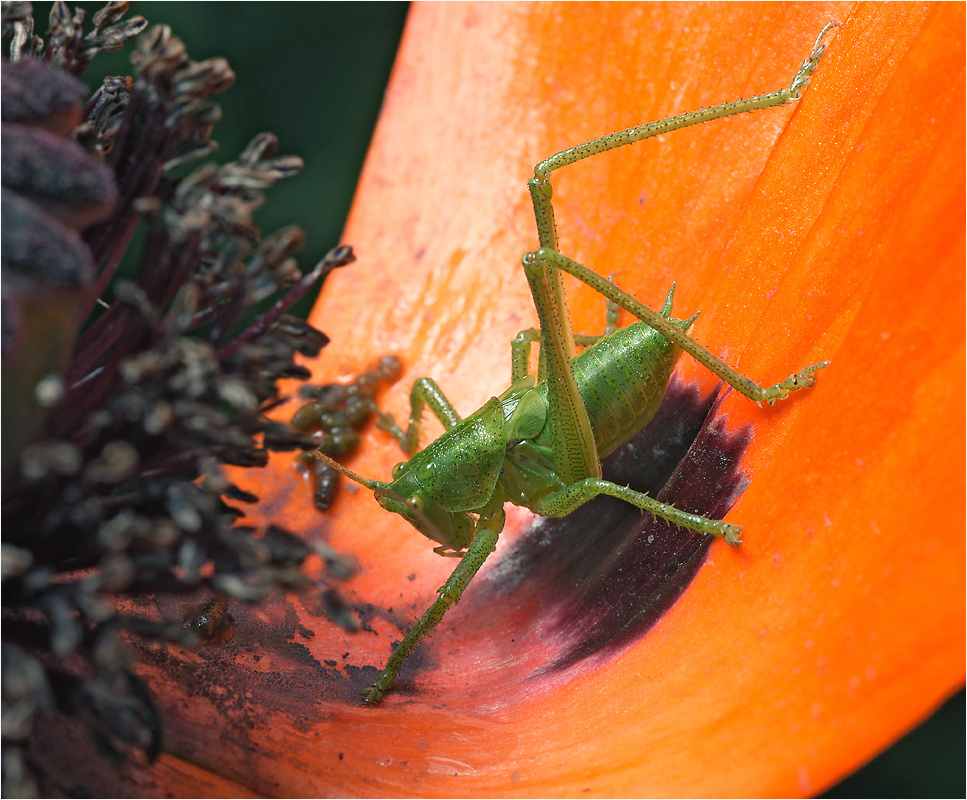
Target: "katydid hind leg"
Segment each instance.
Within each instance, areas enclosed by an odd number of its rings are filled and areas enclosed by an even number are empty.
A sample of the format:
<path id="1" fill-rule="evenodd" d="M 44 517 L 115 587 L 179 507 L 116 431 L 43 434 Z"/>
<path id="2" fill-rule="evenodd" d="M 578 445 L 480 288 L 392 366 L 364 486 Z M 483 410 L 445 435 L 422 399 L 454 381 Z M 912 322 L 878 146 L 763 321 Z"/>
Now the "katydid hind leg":
<path id="1" fill-rule="evenodd" d="M 603 294 L 607 300 L 628 311 L 671 340 L 740 393 L 758 403 L 766 402 L 771 405 L 793 392 L 814 385 L 816 372 L 827 366 L 829 362 L 821 362 L 808 366 L 770 387 L 763 387 L 740 373 L 634 298 L 618 289 L 615 284 L 560 254 L 552 197 L 551 173 L 582 160 L 659 135 L 722 118 L 782 105 L 798 100 L 815 72 L 826 49 L 825 38 L 828 32 L 839 23 L 834 21 L 827 24 L 818 35 L 809 56 L 801 65 L 787 88 L 647 123 L 588 141 L 555 154 L 536 165 L 528 186 L 534 209 L 540 249 L 524 256 L 525 267 L 544 274 L 547 285 L 546 293 L 550 303 L 560 306 L 561 325 L 566 332 L 567 321 L 560 272 L 568 272 Z M 546 359 L 542 342 L 541 364 Z"/>
<path id="2" fill-rule="evenodd" d="M 565 484 L 571 484 L 588 477 L 601 477 L 600 465 L 589 416 L 572 371 L 570 356 L 573 346 L 566 317 L 567 310 L 557 303 L 548 276 L 558 275 L 553 267 L 545 269 L 545 265 L 531 260 L 526 255 L 522 261 L 540 323 L 541 343 L 540 361 L 546 386 L 550 440 L 556 468 Z"/>

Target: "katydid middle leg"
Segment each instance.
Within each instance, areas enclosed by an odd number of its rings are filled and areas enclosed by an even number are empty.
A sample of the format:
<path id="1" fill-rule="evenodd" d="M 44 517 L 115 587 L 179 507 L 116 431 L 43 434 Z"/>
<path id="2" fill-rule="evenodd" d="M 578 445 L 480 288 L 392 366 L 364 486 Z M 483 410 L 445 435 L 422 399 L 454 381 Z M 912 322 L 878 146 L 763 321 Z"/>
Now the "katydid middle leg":
<path id="1" fill-rule="evenodd" d="M 587 478 L 543 499 L 536 511 L 542 516 L 555 517 L 565 516 L 600 494 L 615 497 L 676 525 L 704 534 L 723 537 L 729 545 L 735 546 L 741 543 L 741 528 L 722 521 L 683 511 L 671 505 L 665 504 L 631 488 L 615 484 L 601 478 Z"/>
<path id="2" fill-rule="evenodd" d="M 391 434 L 399 443 L 405 453 L 411 454 L 417 450 L 419 433 L 421 427 L 423 410 L 427 405 L 447 430 L 459 422 L 461 418 L 435 381 L 430 378 L 421 378 L 414 382 L 410 395 L 410 404 L 411 410 L 407 429 L 405 432 L 397 425 L 393 416 L 389 413 L 376 411 L 378 428 Z"/>

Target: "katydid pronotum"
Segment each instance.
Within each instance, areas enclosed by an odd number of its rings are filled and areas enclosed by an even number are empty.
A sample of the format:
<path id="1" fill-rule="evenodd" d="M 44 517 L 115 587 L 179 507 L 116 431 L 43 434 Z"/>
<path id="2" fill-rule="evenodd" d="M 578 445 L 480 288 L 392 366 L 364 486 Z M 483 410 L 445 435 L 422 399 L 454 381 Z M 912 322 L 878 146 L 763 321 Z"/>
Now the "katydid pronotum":
<path id="1" fill-rule="evenodd" d="M 688 335 L 697 314 L 683 321 L 671 317 L 674 284 L 659 314 L 611 282 L 559 252 L 549 173 L 580 160 L 657 135 L 731 115 L 777 106 L 799 99 L 818 65 L 832 21 L 821 30 L 812 51 L 786 89 L 637 126 L 565 150 L 538 164 L 528 185 L 533 203 L 540 247 L 521 259 L 541 327 L 523 331 L 512 341 L 512 386 L 463 419 L 431 378 L 416 380 L 410 395 L 411 412 L 407 430 L 403 432 L 388 414 L 380 415 L 379 427 L 391 433 L 412 458 L 395 466 L 390 483 L 363 478 L 319 452 L 314 453 L 346 476 L 373 491 L 379 505 L 402 516 L 424 535 L 438 543 L 435 552 L 461 559 L 434 602 L 394 650 L 378 680 L 362 694 L 367 705 L 380 703 L 407 657 L 459 598 L 495 547 L 505 521 L 504 505 L 509 502 L 549 517 L 563 517 L 598 495 L 613 496 L 674 524 L 703 534 L 723 537 L 729 545 L 739 545 L 740 527 L 689 513 L 602 478 L 600 460 L 640 431 L 657 411 L 679 356 L 686 352 L 748 399 L 771 404 L 815 383 L 815 373 L 829 364 L 824 361 L 806 367 L 768 389 L 743 376 Z M 573 336 L 570 330 L 561 276 L 565 271 L 604 296 L 608 304 L 608 324 L 602 336 Z M 447 430 L 421 451 L 416 451 L 424 406 L 428 406 Z M 528 374 L 531 343 L 540 343 L 538 377 Z M 640 320 L 615 331 L 618 307 Z M 575 356 L 575 345 L 587 348 Z"/>

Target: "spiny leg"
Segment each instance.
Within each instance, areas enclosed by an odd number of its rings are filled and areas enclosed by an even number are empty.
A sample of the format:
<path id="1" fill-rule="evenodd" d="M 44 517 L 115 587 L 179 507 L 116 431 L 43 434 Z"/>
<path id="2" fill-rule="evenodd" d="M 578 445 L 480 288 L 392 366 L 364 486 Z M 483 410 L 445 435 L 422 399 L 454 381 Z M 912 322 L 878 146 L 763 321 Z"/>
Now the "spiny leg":
<path id="1" fill-rule="evenodd" d="M 511 378 L 511 384 L 530 373 L 530 360 L 532 343 L 541 339 L 541 330 L 534 328 L 521 330 L 511 342 L 512 369 Z M 539 381 L 541 376 L 537 376 Z"/>
<path id="2" fill-rule="evenodd" d="M 803 63 L 788 88 L 746 99 L 734 101 L 640 125 L 615 133 L 600 137 L 560 152 L 541 162 L 535 166 L 535 181 L 543 187 L 541 194 L 550 200 L 552 194 L 549 183 L 549 175 L 552 171 L 604 152 L 662 134 L 725 117 L 782 105 L 799 99 L 817 68 L 820 60 L 826 49 L 823 40 L 830 29 L 840 24 L 834 21 L 827 24 L 818 35 L 811 54 Z M 538 214 L 538 227 L 541 228 L 541 215 Z M 548 247 L 553 245 L 541 241 L 542 246 Z"/>
<path id="3" fill-rule="evenodd" d="M 505 514 L 501 505 L 487 516 L 481 516 L 473 540 L 462 559 L 439 591 L 439 597 L 398 644 L 389 659 L 385 668 L 373 685 L 361 693 L 367 705 L 377 705 L 392 685 L 405 660 L 424 636 L 430 632 L 442 619 L 449 607 L 457 603 L 470 582 L 494 549 L 505 521 Z"/>
<path id="4" fill-rule="evenodd" d="M 559 517 L 567 515 L 595 497 L 602 494 L 620 499 L 678 526 L 708 535 L 723 537 L 729 545 L 735 546 L 741 543 L 741 527 L 687 512 L 656 500 L 643 493 L 610 482 L 600 478 L 587 478 L 545 498 L 537 510 L 542 516 Z"/>
<path id="5" fill-rule="evenodd" d="M 589 336 L 575 335 L 575 343 L 585 347 L 593 345 L 598 341 L 616 332 L 618 324 L 620 306 L 609 298 L 605 298 L 605 326 L 603 335 Z M 662 308 L 661 312 L 666 318 L 671 310 L 675 286 L 673 282 Z M 611 273 L 607 278 L 613 283 L 616 273 Z"/>
<path id="6" fill-rule="evenodd" d="M 511 383 L 515 382 L 526 375 L 530 374 L 530 360 L 532 344 L 541 341 L 541 331 L 535 328 L 531 328 L 520 331 L 511 343 L 512 357 L 512 370 Z M 609 323 L 604 334 L 573 334 L 573 341 L 576 346 L 583 348 L 589 347 L 614 332 L 615 328 Z M 544 379 L 542 375 L 538 374 L 537 381 Z"/>
<path id="7" fill-rule="evenodd" d="M 605 302 L 606 311 L 605 318 L 606 322 L 603 336 L 608 336 L 616 331 L 619 319 L 619 306 L 606 297 Z M 673 285 L 667 303 L 670 310 L 670 303 L 671 295 L 674 290 L 674 284 Z M 608 278 L 613 282 L 615 273 L 611 273 Z"/>
<path id="8" fill-rule="evenodd" d="M 523 265 L 539 320 L 541 336 L 539 374 L 544 382 L 547 404 L 548 431 L 556 470 L 566 486 L 588 477 L 601 477 L 601 470 L 590 420 L 584 401 L 578 389 L 571 364 L 574 350 L 563 292 L 559 297 L 555 297 L 553 277 L 560 288 L 560 272 L 548 266 L 548 261 L 539 262 L 524 257 Z"/>
<path id="9" fill-rule="evenodd" d="M 740 373 L 713 354 L 660 314 L 647 307 L 612 283 L 588 268 L 558 253 L 543 248 L 539 251 L 524 255 L 525 268 L 538 269 L 544 264 L 572 275 L 617 304 L 662 334 L 743 395 L 756 402 L 766 402 L 772 405 L 778 400 L 785 399 L 791 392 L 810 387 L 815 383 L 814 373 L 830 364 L 825 361 L 808 366 L 771 387 L 763 387 Z"/>
<path id="10" fill-rule="evenodd" d="M 376 424 L 378 428 L 391 434 L 400 444 L 405 453 L 410 454 L 416 452 L 424 407 L 428 406 L 447 430 L 462 419 L 434 380 L 430 378 L 421 378 L 414 382 L 410 395 L 411 414 L 405 434 L 399 427 L 390 413 L 375 411 L 378 415 Z"/>

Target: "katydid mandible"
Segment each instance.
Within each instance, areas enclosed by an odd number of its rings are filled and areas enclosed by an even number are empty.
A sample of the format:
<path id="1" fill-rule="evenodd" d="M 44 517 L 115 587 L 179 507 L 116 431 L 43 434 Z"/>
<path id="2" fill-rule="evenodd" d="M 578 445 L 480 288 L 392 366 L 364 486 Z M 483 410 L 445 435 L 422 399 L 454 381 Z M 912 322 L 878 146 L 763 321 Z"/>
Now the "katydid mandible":
<path id="1" fill-rule="evenodd" d="M 815 383 L 815 373 L 829 364 L 825 361 L 808 366 L 768 389 L 737 372 L 687 334 L 697 314 L 683 321 L 671 317 L 674 284 L 660 312 L 653 311 L 603 277 L 559 252 L 552 202 L 551 172 L 583 159 L 657 135 L 732 115 L 781 105 L 798 99 L 818 66 L 832 21 L 822 29 L 808 58 L 786 89 L 638 126 L 567 149 L 538 164 L 528 184 L 533 203 L 540 247 L 521 259 L 541 326 L 523 331 L 511 342 L 512 386 L 463 419 L 431 378 L 416 380 L 410 395 L 411 412 L 407 430 L 402 432 L 389 414 L 380 415 L 378 427 L 391 433 L 412 458 L 395 466 L 390 483 L 363 478 L 318 452 L 314 453 L 351 479 L 372 490 L 380 506 L 400 515 L 437 545 L 435 553 L 461 558 L 436 600 L 396 647 L 377 681 L 362 693 L 366 705 L 379 704 L 407 657 L 459 598 L 495 547 L 505 521 L 504 505 L 510 502 L 547 517 L 563 517 L 598 495 L 613 496 L 678 526 L 740 544 L 740 527 L 689 513 L 602 479 L 600 460 L 641 430 L 658 409 L 677 361 L 683 350 L 748 399 L 771 404 Z M 608 304 L 608 323 L 603 336 L 573 336 L 570 331 L 560 273 L 568 273 L 603 295 Z M 423 450 L 416 452 L 424 406 L 428 406 L 447 430 Z M 622 308 L 641 320 L 615 331 L 617 308 Z M 530 347 L 534 341 L 540 343 L 538 377 L 529 374 Z M 575 345 L 587 348 L 575 356 Z"/>

